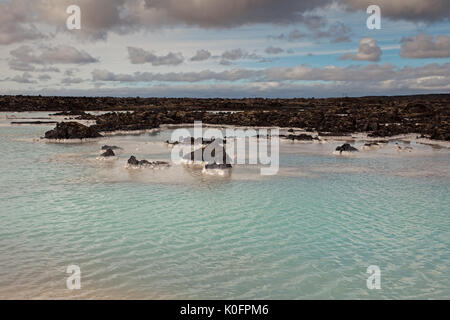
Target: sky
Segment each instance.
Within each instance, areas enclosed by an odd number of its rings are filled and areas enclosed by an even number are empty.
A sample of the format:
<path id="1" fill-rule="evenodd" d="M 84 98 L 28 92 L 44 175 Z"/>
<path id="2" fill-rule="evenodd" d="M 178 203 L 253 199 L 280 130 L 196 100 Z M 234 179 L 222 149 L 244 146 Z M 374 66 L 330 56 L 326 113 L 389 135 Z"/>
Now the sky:
<path id="1" fill-rule="evenodd" d="M 0 0 L 0 94 L 92 96 L 110 96 L 231 98 L 252 97 L 282 98 L 305 97 L 328 97 L 438 93 L 450 93 L 450 0 L 442 0 L 224 0 Z M 372 4 L 380 7 L 381 29 L 369 29 L 366 22 L 371 15 L 366 9 Z M 73 4 L 80 8 L 80 29 L 68 29 L 67 20 L 71 21 L 72 11 L 67 14 L 67 8 Z"/>

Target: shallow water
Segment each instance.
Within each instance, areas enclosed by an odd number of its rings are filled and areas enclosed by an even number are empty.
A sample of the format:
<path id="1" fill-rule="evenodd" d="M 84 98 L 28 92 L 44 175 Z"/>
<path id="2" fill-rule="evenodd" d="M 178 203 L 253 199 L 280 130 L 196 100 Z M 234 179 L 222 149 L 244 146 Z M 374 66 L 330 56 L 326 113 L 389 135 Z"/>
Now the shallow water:
<path id="1" fill-rule="evenodd" d="M 450 299 L 450 151 L 412 143 L 413 153 L 398 154 L 391 143 L 380 150 L 360 153 L 353 157 L 337 157 L 330 154 L 339 143 L 311 144 L 281 142 L 280 173 L 273 177 L 261 177 L 256 167 L 236 166 L 229 178 L 203 176 L 199 170 L 176 166 L 161 170 L 128 170 L 124 168 L 127 159 L 132 153 L 140 159 L 170 160 L 170 149 L 162 142 L 170 138 L 170 130 L 134 136 L 114 136 L 86 144 L 57 144 L 32 141 L 54 126 L 10 126 L 4 114 L 0 114 L 0 171 L 0 298 L 73 298 L 278 299 L 419 298 Z M 82 290 L 66 290 L 66 267 L 72 264 L 80 265 L 82 275 Z M 368 290 L 366 284 L 368 265 L 378 265 L 381 270 L 381 290 Z M 103 144 L 124 147 L 116 161 L 96 161 Z M 47 117 L 47 113 L 15 114 L 21 117 Z"/>

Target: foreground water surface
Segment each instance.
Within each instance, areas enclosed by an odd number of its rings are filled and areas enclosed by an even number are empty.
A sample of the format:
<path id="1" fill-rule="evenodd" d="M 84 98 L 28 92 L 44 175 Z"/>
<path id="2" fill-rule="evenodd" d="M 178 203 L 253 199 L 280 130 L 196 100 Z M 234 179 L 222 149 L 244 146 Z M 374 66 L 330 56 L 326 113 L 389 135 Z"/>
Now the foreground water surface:
<path id="1" fill-rule="evenodd" d="M 450 149 L 412 143 L 413 152 L 399 155 L 390 144 L 377 151 L 362 153 L 354 157 L 336 157 L 331 154 L 338 143 L 320 144 L 281 143 L 280 173 L 273 177 L 262 177 L 255 168 L 236 167 L 229 178 L 206 177 L 198 171 L 179 166 L 164 170 L 128 170 L 123 167 L 131 154 L 148 159 L 170 159 L 170 150 L 163 142 L 170 138 L 170 130 L 133 136 L 115 136 L 85 144 L 57 144 L 33 141 L 54 126 L 10 126 L 3 112 L 0 116 L 0 259 L 0 298 L 56 298 L 245 299 L 318 299 L 450 298 Z M 82 274 L 82 290 L 69 291 L 66 287 L 66 267 L 73 264 L 80 266 Z M 103 144 L 118 145 L 124 148 L 116 161 L 98 161 L 99 149 Z M 381 268 L 381 290 L 369 290 L 366 285 L 367 269 L 372 264 Z M 25 113 L 16 117 L 48 117 L 47 113 Z"/>

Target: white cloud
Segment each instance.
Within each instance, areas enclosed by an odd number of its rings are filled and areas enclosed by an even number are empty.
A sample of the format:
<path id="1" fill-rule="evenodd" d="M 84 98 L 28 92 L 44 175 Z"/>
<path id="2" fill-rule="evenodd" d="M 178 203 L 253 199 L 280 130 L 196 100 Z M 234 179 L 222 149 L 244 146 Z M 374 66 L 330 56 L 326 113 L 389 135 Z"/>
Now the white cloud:
<path id="1" fill-rule="evenodd" d="M 180 53 L 175 53 L 171 52 L 166 55 L 162 56 L 158 56 L 151 52 L 145 50 L 141 48 L 132 47 L 128 47 L 128 51 L 130 62 L 133 64 L 142 64 L 149 63 L 154 66 L 171 65 L 178 65 L 184 62 L 184 56 Z"/>
<path id="2" fill-rule="evenodd" d="M 282 48 L 270 46 L 265 49 L 265 53 L 273 55 L 271 54 L 279 54 L 284 52 L 284 50 Z"/>
<path id="3" fill-rule="evenodd" d="M 200 49 L 202 50 L 198 50 L 194 56 L 189 60 L 191 61 L 204 61 L 209 59 L 212 55 L 208 50 Z"/>
<path id="4" fill-rule="evenodd" d="M 450 57 L 450 37 L 444 35 L 440 35 L 433 39 L 433 36 L 428 36 L 424 34 L 418 34 L 420 35 L 403 39 L 400 52 L 400 55 L 405 58 L 446 58 Z"/>
<path id="5" fill-rule="evenodd" d="M 375 39 L 371 38 L 364 38 L 360 40 L 358 51 L 357 54 L 351 54 L 351 53 L 344 55 L 341 59 L 361 60 L 364 61 L 379 61 L 382 54 L 382 52 Z"/>

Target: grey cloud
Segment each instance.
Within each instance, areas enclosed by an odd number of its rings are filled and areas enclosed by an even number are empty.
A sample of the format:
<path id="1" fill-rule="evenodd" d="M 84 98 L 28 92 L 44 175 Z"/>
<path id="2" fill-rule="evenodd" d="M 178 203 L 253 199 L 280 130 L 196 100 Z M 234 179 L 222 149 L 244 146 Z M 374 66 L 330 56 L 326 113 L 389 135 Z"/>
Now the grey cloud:
<path id="1" fill-rule="evenodd" d="M 6 45 L 27 40 L 39 39 L 44 37 L 36 28 L 34 25 L 29 23 L 28 9 L 23 1 L 14 1 L 11 3 L 0 2 L 0 45 Z"/>
<path id="2" fill-rule="evenodd" d="M 36 83 L 35 79 L 34 81 L 31 74 L 26 72 L 21 75 L 17 75 L 11 78 L 7 78 L 6 80 L 24 84 L 29 84 Z"/>
<path id="3" fill-rule="evenodd" d="M 341 22 L 336 22 L 329 26 L 328 29 L 324 30 L 318 30 L 314 33 L 314 37 L 319 38 L 329 38 L 332 42 L 336 43 L 343 42 L 349 42 L 350 40 L 349 36 L 351 29 Z"/>
<path id="4" fill-rule="evenodd" d="M 196 82 L 208 80 L 227 81 L 233 81 L 252 78 L 263 75 L 261 71 L 244 69 L 234 69 L 229 71 L 217 72 L 207 70 L 196 72 L 177 72 L 161 74 L 162 73 L 138 72 L 129 75 L 125 74 L 115 74 L 106 70 L 93 70 L 92 75 L 93 81 L 143 82 L 152 82 L 156 81 L 171 82 Z"/>
<path id="5" fill-rule="evenodd" d="M 174 21 L 191 25 L 196 25 L 202 27 L 230 27 L 254 23 L 287 23 L 300 22 L 305 19 L 303 13 L 331 2 L 328 0 L 304 1 L 280 0 L 186 0 L 182 1 L 174 0 L 145 0 L 147 10 L 158 12 L 165 17 L 167 21 Z"/>
<path id="6" fill-rule="evenodd" d="M 33 65 L 34 64 L 40 65 L 55 64 L 85 64 L 98 62 L 98 60 L 87 53 L 70 46 L 60 45 L 62 46 L 50 47 L 42 47 L 36 52 L 31 46 L 22 46 L 10 52 L 13 58 L 9 60 L 9 66 L 13 69 L 20 70 L 20 69 L 24 70 L 28 68 L 28 71 L 37 71 Z M 50 68 L 49 70 L 56 72 L 60 71 L 56 68 Z M 46 70 L 37 70 L 41 72 Z"/>
<path id="7" fill-rule="evenodd" d="M 232 62 L 230 61 L 225 59 L 221 59 L 219 63 L 221 65 L 227 66 L 232 65 Z"/>
<path id="8" fill-rule="evenodd" d="M 223 60 L 234 61 L 242 59 L 255 60 L 261 60 L 259 59 L 263 58 L 255 53 L 249 53 L 246 51 L 240 48 L 236 49 L 230 50 L 223 52 L 221 56 Z"/>
<path id="9" fill-rule="evenodd" d="M 284 52 L 284 50 L 282 48 L 270 46 L 266 48 L 265 51 L 268 54 L 279 54 Z"/>
<path id="10" fill-rule="evenodd" d="M 446 0 L 380 0 L 375 1 L 371 0 L 340 0 L 351 11 L 365 11 L 369 5 L 380 5 L 382 17 L 385 17 L 397 20 L 421 21 L 430 22 L 448 20 L 450 16 L 450 1 Z"/>
<path id="11" fill-rule="evenodd" d="M 61 81 L 61 83 L 66 85 L 77 84 L 84 82 L 84 80 L 80 78 L 76 78 L 66 77 L 68 78 L 63 78 Z"/>
<path id="12" fill-rule="evenodd" d="M 236 60 L 241 59 L 247 54 L 241 49 L 234 49 L 232 50 L 226 51 L 222 54 L 222 58 L 228 60 Z"/>
<path id="13" fill-rule="evenodd" d="M 93 39 L 105 39 L 109 32 L 123 34 L 142 29 L 152 29 L 164 26 L 179 25 L 189 25 L 207 28 L 226 28 L 258 23 L 268 23 L 283 24 L 301 22 L 314 24 L 317 18 L 305 17 L 306 12 L 332 2 L 329 0 L 303 1 L 281 0 L 186 0 L 182 1 L 174 0 L 33 0 L 11 0 L 13 1 L 1 4 L 0 16 L 2 23 L 0 27 L 0 44 L 5 44 L 43 37 L 32 25 L 44 24 L 53 27 L 59 31 L 66 32 L 65 23 L 67 18 L 66 9 L 69 5 L 79 5 L 82 9 L 82 29 L 69 33 L 82 38 Z"/>
<path id="14" fill-rule="evenodd" d="M 132 82 L 153 82 L 157 81 L 168 82 L 196 82 L 212 80 L 221 81 L 230 81 L 249 80 L 257 82 L 262 82 L 267 81 L 271 82 L 296 81 L 320 81 L 357 83 L 362 82 L 417 81 L 430 78 L 440 79 L 442 83 L 442 77 L 449 78 L 450 70 L 450 63 L 444 64 L 430 64 L 420 67 L 410 67 L 398 68 L 391 64 L 371 64 L 364 67 L 358 66 L 340 67 L 332 66 L 321 68 L 314 68 L 306 65 L 302 65 L 292 68 L 278 67 L 259 70 L 249 69 L 235 69 L 219 72 L 207 70 L 199 72 L 189 72 L 169 73 L 163 74 L 159 73 L 137 72 L 133 74 L 117 74 L 104 70 L 95 70 L 92 74 L 93 81 Z"/>
<path id="15" fill-rule="evenodd" d="M 311 16 L 312 10 L 325 7 L 334 2 L 344 5 L 347 10 L 364 12 L 369 4 L 379 4 L 384 18 L 431 22 L 446 20 L 450 17 L 450 2 L 446 0 L 379 0 L 375 1 L 369 0 L 318 0 L 312 1 L 272 0 L 114 0 L 13 0 L 0 2 L 0 45 L 41 38 L 45 36 L 35 27 L 42 25 L 49 26 L 60 32 L 66 32 L 65 23 L 67 18 L 66 9 L 71 4 L 79 5 L 82 9 L 82 29 L 75 32 L 70 32 L 70 35 L 90 39 L 105 39 L 110 32 L 123 34 L 143 29 L 153 29 L 166 26 L 181 25 L 198 26 L 204 28 L 224 28 L 263 23 L 268 24 L 296 24 L 301 23 L 311 30 L 316 30 L 325 28 L 323 17 Z M 331 40 L 336 42 L 348 40 L 344 35 Z"/>
<path id="16" fill-rule="evenodd" d="M 212 56 L 210 52 L 208 50 L 200 49 L 202 50 L 198 50 L 194 56 L 189 60 L 193 61 L 202 61 L 207 60 Z"/>
<path id="17" fill-rule="evenodd" d="M 450 57 L 450 37 L 443 35 L 437 36 L 435 40 L 432 36 L 428 36 L 424 34 L 420 34 L 416 36 L 403 39 L 400 52 L 400 55 L 405 58 L 446 58 Z"/>
<path id="18" fill-rule="evenodd" d="M 128 47 L 129 59 L 132 64 L 141 64 L 150 63 L 154 66 L 171 65 L 178 65 L 184 62 L 184 56 L 180 53 L 173 53 L 171 52 L 164 56 L 158 56 L 151 52 L 145 50 L 141 48 L 132 47 Z"/>
<path id="19" fill-rule="evenodd" d="M 295 41 L 307 38 L 308 39 L 318 40 L 319 39 L 329 39 L 332 43 L 347 42 L 351 41 L 350 40 L 349 36 L 351 31 L 352 30 L 341 22 L 336 22 L 326 27 L 326 26 L 321 19 L 321 23 L 312 24 L 306 26 L 310 30 L 307 33 L 303 32 L 298 29 L 294 29 L 287 34 L 281 34 L 277 36 L 269 36 L 270 39 L 279 40 Z"/>
<path id="20" fill-rule="evenodd" d="M 291 31 L 287 37 L 288 40 L 290 41 L 294 41 L 305 38 L 306 36 L 307 35 L 303 33 L 297 29 L 295 29 Z"/>
<path id="21" fill-rule="evenodd" d="M 51 80 L 51 76 L 47 75 L 48 74 L 44 74 L 42 75 L 41 75 L 37 78 L 41 81 L 45 81 L 43 82 L 50 80 Z"/>
<path id="22" fill-rule="evenodd" d="M 345 55 L 340 58 L 344 60 L 347 59 L 355 60 L 370 61 L 379 61 L 382 54 L 382 52 L 375 39 L 371 38 L 364 38 L 360 40 L 358 52 L 357 54 L 352 54 L 350 53 Z"/>
<path id="23" fill-rule="evenodd" d="M 198 98 L 234 98 L 251 97 L 274 98 L 313 97 L 319 98 L 340 97 L 345 92 L 347 96 L 361 96 L 361 91 L 368 95 L 396 95 L 437 93 L 441 93 L 443 88 L 449 87 L 435 86 L 431 87 L 418 85 L 413 82 L 411 83 L 400 83 L 388 86 L 382 86 L 378 83 L 372 83 L 368 85 L 364 83 L 329 83 L 325 84 L 321 83 L 316 83 L 311 85 L 295 83 L 284 83 L 280 85 L 248 84 L 231 84 L 223 83 L 203 85 L 184 84 L 175 86 L 171 85 L 164 85 L 140 87 L 98 87 L 87 89 L 81 89 L 63 86 L 59 88 L 47 89 L 42 89 L 38 91 L 31 91 L 17 90 L 11 91 L 11 94 L 42 94 L 52 96 L 91 96 L 144 97 L 174 97 L 183 98 L 187 97 Z"/>

